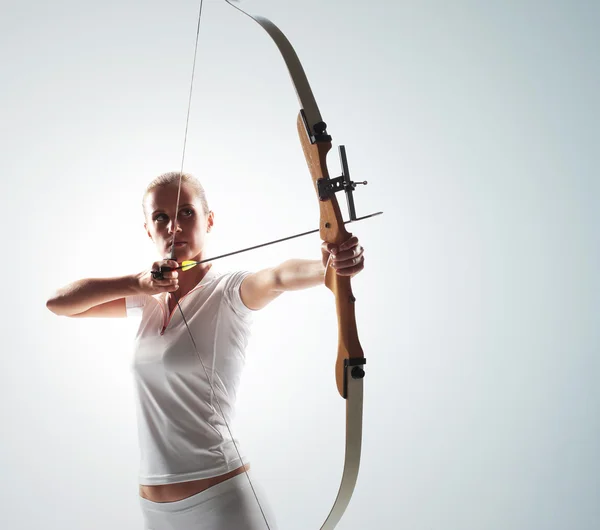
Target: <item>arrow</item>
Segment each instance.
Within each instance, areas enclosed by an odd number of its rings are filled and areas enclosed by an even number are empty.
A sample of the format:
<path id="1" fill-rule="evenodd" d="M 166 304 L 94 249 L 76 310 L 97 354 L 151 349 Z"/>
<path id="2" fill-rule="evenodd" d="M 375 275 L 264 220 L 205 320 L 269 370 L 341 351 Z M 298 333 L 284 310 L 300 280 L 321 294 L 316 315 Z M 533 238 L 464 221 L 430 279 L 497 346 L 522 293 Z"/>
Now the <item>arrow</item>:
<path id="1" fill-rule="evenodd" d="M 177 270 L 186 271 L 200 264 L 231 256 L 237 254 L 293 239 L 319 232 L 320 228 L 304 232 L 256 245 L 217 256 L 199 261 L 184 260 L 179 267 L 162 267 L 157 271 L 152 271 L 152 275 L 154 279 L 162 279 L 162 273 Z M 343 223 L 346 224 L 363 220 L 383 214 L 384 213 L 380 211 L 357 218 L 353 220 L 348 220 Z"/>

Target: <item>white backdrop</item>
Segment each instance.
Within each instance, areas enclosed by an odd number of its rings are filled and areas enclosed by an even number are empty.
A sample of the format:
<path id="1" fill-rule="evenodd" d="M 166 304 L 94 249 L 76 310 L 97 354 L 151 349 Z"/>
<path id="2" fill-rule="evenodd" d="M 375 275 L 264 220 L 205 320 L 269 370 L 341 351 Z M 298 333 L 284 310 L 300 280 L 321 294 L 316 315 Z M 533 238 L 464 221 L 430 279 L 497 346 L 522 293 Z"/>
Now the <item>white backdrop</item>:
<path id="1" fill-rule="evenodd" d="M 600 527 L 599 253 L 599 7 L 584 1 L 408 1 L 256 0 L 242 5 L 275 21 L 295 45 L 336 145 L 346 144 L 353 178 L 370 181 L 356 196 L 359 215 L 382 209 L 385 215 L 352 227 L 366 248 L 366 269 L 354 280 L 360 337 L 367 357 L 363 462 L 354 498 L 339 528 L 393 530 L 592 530 Z M 161 172 L 179 169 L 198 5 L 196 1 L 3 1 L 0 16 L 0 90 L 4 292 L 1 357 L 0 528 L 9 530 L 58 529 L 142 529 L 136 485 L 138 454 L 129 365 L 134 322 L 58 319 L 43 304 L 55 288 L 82 277 L 124 275 L 148 267 L 156 257 L 142 227 L 141 196 L 148 181 Z M 205 4 L 185 169 L 202 179 L 217 221 L 210 245 L 215 254 L 316 227 L 319 212 L 295 130 L 297 101 L 279 52 L 261 28 L 218 0 Z M 235 427 L 284 530 L 318 529 L 336 495 L 343 459 L 343 402 L 335 391 L 333 372 L 336 345 L 335 312 L 329 291 L 321 288 L 286 295 L 257 315 Z M 256 270 L 293 257 L 318 257 L 320 241 L 316 236 L 224 260 L 218 268 Z M 332 150 L 330 168 L 338 172 L 337 154 Z"/>

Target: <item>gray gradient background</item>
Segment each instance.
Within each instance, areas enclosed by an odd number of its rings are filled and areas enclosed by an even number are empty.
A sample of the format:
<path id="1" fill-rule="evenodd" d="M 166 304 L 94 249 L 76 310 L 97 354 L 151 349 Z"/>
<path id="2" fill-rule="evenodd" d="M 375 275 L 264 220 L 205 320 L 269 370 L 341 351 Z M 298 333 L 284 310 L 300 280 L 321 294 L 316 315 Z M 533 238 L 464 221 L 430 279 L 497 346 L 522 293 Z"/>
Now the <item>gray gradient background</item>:
<path id="1" fill-rule="evenodd" d="M 600 528 L 599 251 L 599 11 L 598 2 L 470 1 L 374 2 L 257 0 L 243 5 L 274 20 L 296 46 L 335 142 L 346 144 L 353 177 L 371 181 L 357 196 L 359 214 L 382 209 L 386 215 L 353 228 L 366 248 L 366 270 L 354 281 L 360 334 L 369 363 L 366 382 L 363 465 L 354 498 L 339 529 L 482 530 L 590 530 Z M 133 273 L 149 266 L 156 256 L 142 228 L 140 197 L 147 182 L 158 173 L 179 167 L 197 11 L 197 1 L 3 1 L 0 16 L 1 175 L 4 252 L 1 374 L 0 529 L 142 529 L 137 493 L 138 452 L 129 365 L 134 322 L 69 320 L 51 316 L 43 304 L 53 289 L 77 278 Z M 186 167 L 204 181 L 217 221 L 210 248 L 216 253 L 315 227 L 319 214 L 295 131 L 297 101 L 279 54 L 264 31 L 221 2 L 207 2 L 203 23 Z M 344 405 L 334 388 L 335 319 L 331 296 L 325 288 L 286 295 L 257 316 L 235 427 L 284 530 L 317 529 L 332 504 L 341 474 Z M 220 267 L 256 270 L 293 257 L 318 257 L 319 239 L 313 237 L 230 259 Z M 335 152 L 329 164 L 337 172 Z"/>

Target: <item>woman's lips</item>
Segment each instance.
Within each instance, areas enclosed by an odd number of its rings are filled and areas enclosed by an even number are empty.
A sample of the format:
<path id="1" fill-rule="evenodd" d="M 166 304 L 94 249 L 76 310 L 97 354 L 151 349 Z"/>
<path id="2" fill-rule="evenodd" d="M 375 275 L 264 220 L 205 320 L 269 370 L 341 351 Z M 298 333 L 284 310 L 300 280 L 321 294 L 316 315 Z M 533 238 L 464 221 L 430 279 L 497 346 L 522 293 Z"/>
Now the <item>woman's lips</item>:
<path id="1" fill-rule="evenodd" d="M 175 243 L 175 247 L 181 247 L 187 244 L 187 242 L 183 241 L 176 241 Z"/>

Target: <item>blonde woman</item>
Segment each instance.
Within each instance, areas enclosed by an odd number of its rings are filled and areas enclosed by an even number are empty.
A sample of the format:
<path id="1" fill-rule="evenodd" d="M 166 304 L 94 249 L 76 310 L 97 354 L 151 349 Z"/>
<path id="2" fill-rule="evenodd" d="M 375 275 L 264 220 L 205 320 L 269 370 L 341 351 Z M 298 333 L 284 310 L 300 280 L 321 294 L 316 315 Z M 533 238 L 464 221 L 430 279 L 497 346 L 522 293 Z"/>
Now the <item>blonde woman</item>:
<path id="1" fill-rule="evenodd" d="M 141 319 L 134 345 L 133 370 L 136 394 L 138 430 L 141 456 L 139 483 L 140 499 L 146 530 L 275 530 L 276 524 L 267 502 L 254 481 L 250 482 L 241 452 L 229 429 L 251 328 L 252 315 L 285 292 L 323 285 L 328 259 L 340 275 L 355 275 L 364 268 L 363 250 L 355 236 L 338 248 L 322 243 L 320 259 L 310 260 L 293 259 L 254 273 L 243 271 L 228 273 L 218 272 L 209 261 L 185 271 L 175 270 L 158 275 L 151 273 L 163 267 L 176 268 L 184 260 L 201 261 L 206 258 L 206 236 L 214 226 L 214 215 L 209 207 L 203 187 L 192 175 L 182 174 L 179 198 L 180 172 L 163 174 L 152 181 L 143 195 L 145 229 L 161 257 L 171 255 L 173 243 L 175 260 L 158 260 L 149 270 L 121 277 L 79 280 L 60 289 L 46 303 L 54 314 L 72 317 L 125 317 L 135 315 Z"/>

